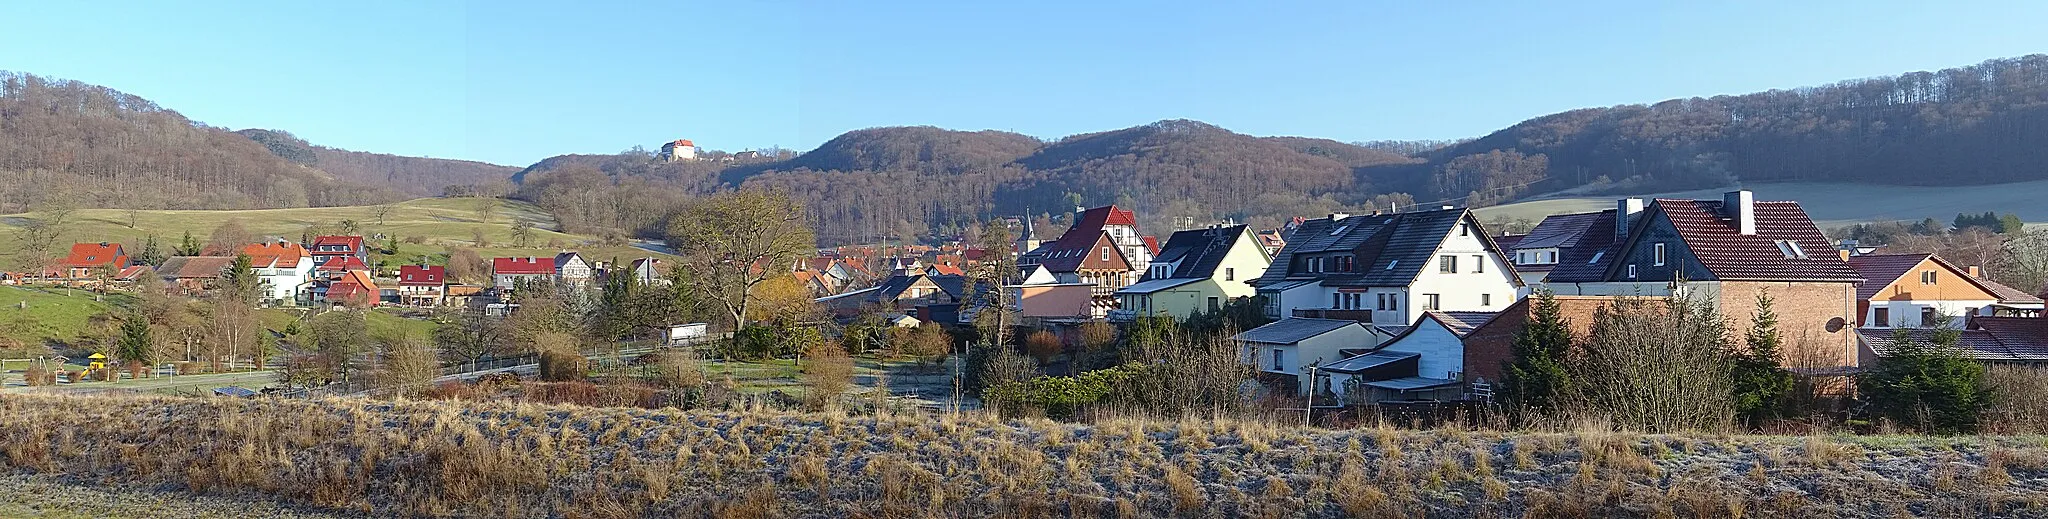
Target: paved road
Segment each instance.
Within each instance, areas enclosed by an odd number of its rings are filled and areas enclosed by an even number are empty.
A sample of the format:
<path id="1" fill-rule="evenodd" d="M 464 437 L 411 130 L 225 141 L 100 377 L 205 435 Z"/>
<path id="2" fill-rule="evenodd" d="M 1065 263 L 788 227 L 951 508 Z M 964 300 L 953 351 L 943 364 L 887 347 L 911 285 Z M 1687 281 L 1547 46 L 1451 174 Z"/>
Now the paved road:
<path id="1" fill-rule="evenodd" d="M 173 388 L 189 390 L 208 391 L 215 387 L 238 386 L 253 389 L 259 389 L 275 382 L 278 376 L 273 370 L 214 374 L 174 376 L 159 376 L 137 380 L 122 380 L 115 382 L 102 382 L 60 383 L 54 386 L 33 387 L 10 385 L 0 391 L 16 393 L 35 392 L 60 393 L 89 393 L 111 391 L 129 391 L 148 392 Z"/>

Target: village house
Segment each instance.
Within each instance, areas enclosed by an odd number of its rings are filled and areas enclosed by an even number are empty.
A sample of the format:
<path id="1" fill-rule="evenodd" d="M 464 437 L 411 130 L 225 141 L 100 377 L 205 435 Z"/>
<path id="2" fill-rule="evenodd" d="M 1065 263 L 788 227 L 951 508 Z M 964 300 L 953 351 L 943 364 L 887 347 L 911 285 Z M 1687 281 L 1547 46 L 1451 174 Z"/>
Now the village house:
<path id="1" fill-rule="evenodd" d="M 132 265 L 130 258 L 120 243 L 101 242 L 99 243 L 76 243 L 72 246 L 68 255 L 61 261 L 65 270 L 64 276 L 72 279 L 88 279 L 97 277 L 103 271 L 110 276 Z"/>
<path id="2" fill-rule="evenodd" d="M 2048 363 L 2048 318 L 2036 317 L 1980 317 L 1972 320 L 1972 329 L 1955 330 L 1955 351 L 1964 358 L 1991 364 L 2030 364 L 2037 365 Z M 1934 330 L 1923 328 L 1862 328 L 1857 331 L 1864 346 L 1864 363 L 1874 362 L 1877 358 L 1891 355 L 1897 350 L 1900 337 L 1925 345 L 1934 344 Z"/>
<path id="3" fill-rule="evenodd" d="M 1077 324 L 1083 321 L 1105 318 L 1107 309 L 1094 303 L 1094 285 L 1089 283 L 1064 283 L 1041 265 L 1030 270 L 1017 284 L 1005 286 L 1015 303 L 1019 316 L 1027 326 L 1038 326 L 1046 324 Z"/>
<path id="4" fill-rule="evenodd" d="M 554 258 L 554 275 L 557 282 L 572 287 L 587 287 L 594 278 L 593 267 L 581 255 L 573 251 L 563 251 Z"/>
<path id="5" fill-rule="evenodd" d="M 1368 352 L 1381 341 L 1368 326 L 1355 320 L 1341 319 L 1295 318 L 1273 322 L 1235 335 L 1231 339 L 1239 345 L 1241 360 L 1255 368 L 1257 378 L 1262 384 L 1287 394 L 1306 394 L 1310 387 L 1311 366 L 1319 366 Z"/>
<path id="6" fill-rule="evenodd" d="M 1871 328 L 1916 328 L 1934 325 L 1942 317 L 1946 317 L 1950 328 L 1963 329 L 1976 317 L 1996 315 L 2003 309 L 2007 315 L 2035 315 L 2040 309 L 2042 299 L 1980 277 L 1981 269 L 1975 266 L 1958 267 L 1932 254 L 1867 254 L 1849 256 L 1846 261 L 1865 279 L 1857 288 L 1857 326 Z"/>
<path id="7" fill-rule="evenodd" d="M 331 261 L 346 258 L 353 258 L 356 265 L 366 265 L 368 258 L 363 236 L 349 236 L 329 235 L 315 237 L 308 249 L 316 266 L 324 266 Z M 334 270 L 334 272 L 344 272 L 347 270 Z"/>
<path id="8" fill-rule="evenodd" d="M 1170 236 L 1140 282 L 1117 290 L 1121 308 L 1109 313 L 1110 320 L 1127 320 L 1139 316 L 1168 316 L 1184 320 L 1202 312 L 1216 312 L 1233 299 L 1255 296 L 1257 290 L 1248 283 L 1266 272 L 1272 259 L 1259 244 L 1247 225 L 1178 231 Z"/>
<path id="9" fill-rule="evenodd" d="M 1549 216 L 1524 235 L 1496 238 L 1526 285 L 1532 287 L 1540 287 L 1545 278 L 1557 265 L 1564 255 L 1579 248 L 1583 238 L 1595 219 L 1611 217 L 1612 210 L 1603 212 L 1580 213 Z"/>
<path id="10" fill-rule="evenodd" d="M 443 297 L 447 290 L 445 266 L 403 265 L 399 269 L 398 290 L 400 304 L 411 306 L 437 306 L 443 303 Z"/>
<path id="11" fill-rule="evenodd" d="M 304 246 L 287 241 L 277 241 L 254 244 L 243 247 L 241 253 L 250 257 L 252 267 L 262 288 L 260 299 L 264 304 L 285 305 L 295 305 L 310 299 L 315 278 L 313 272 L 314 264 L 310 253 Z"/>
<path id="12" fill-rule="evenodd" d="M 1413 325 L 1368 353 L 1335 361 L 1320 368 L 1329 378 L 1319 381 L 1318 391 L 1333 393 L 1341 402 L 1350 405 L 1376 404 L 1389 402 L 1458 400 L 1464 398 L 1467 363 L 1463 338 L 1496 316 L 1496 312 L 1460 312 L 1428 311 Z"/>
<path id="13" fill-rule="evenodd" d="M 665 286 L 669 284 L 669 280 L 663 276 L 662 261 L 652 257 L 645 257 L 630 261 L 622 274 L 633 276 L 638 284 L 645 286 Z"/>
<path id="14" fill-rule="evenodd" d="M 374 306 L 380 299 L 380 290 L 366 270 L 349 270 L 339 278 L 330 282 L 324 293 L 323 301 L 336 305 L 354 307 L 365 307 Z"/>
<path id="15" fill-rule="evenodd" d="M 1042 267 L 1057 278 L 1060 283 L 1084 283 L 1094 285 L 1093 302 L 1098 308 L 1094 313 L 1105 314 L 1118 304 L 1115 291 L 1138 281 L 1149 266 L 1157 246 L 1137 234 L 1135 215 L 1132 211 L 1106 206 L 1079 211 L 1074 218 L 1075 223 L 1056 240 L 1044 243 L 1020 256 L 1018 266 L 1021 274 L 1028 274 L 1034 269 Z"/>
<path id="16" fill-rule="evenodd" d="M 172 293 L 187 296 L 202 296 L 214 289 L 225 271 L 233 266 L 236 258 L 229 256 L 172 256 L 156 269 L 156 275 L 165 282 L 166 288 Z"/>
<path id="17" fill-rule="evenodd" d="M 1523 283 L 1474 216 L 1465 209 L 1447 208 L 1441 210 L 1369 215 L 1332 214 L 1327 218 L 1304 221 L 1289 237 L 1289 241 L 1262 276 L 1252 283 L 1265 300 L 1267 316 L 1274 318 L 1313 317 L 1355 320 L 1371 325 L 1408 326 L 1426 311 L 1498 311 L 1522 296 Z"/>
<path id="18" fill-rule="evenodd" d="M 509 257 L 492 258 L 492 271 L 493 287 L 502 292 L 517 290 L 519 283 L 551 283 L 555 274 L 553 258 Z"/>
<path id="19" fill-rule="evenodd" d="M 1855 325 L 1857 284 L 1862 278 L 1837 251 L 1796 201 L 1756 201 L 1751 191 L 1729 192 L 1720 200 L 1657 199 L 1646 205 L 1639 199 L 1619 200 L 1616 209 L 1585 220 L 1586 228 L 1575 249 L 1563 253 L 1544 282 L 1559 295 L 1680 296 L 1714 304 L 1730 320 L 1731 332 L 1739 336 L 1748 329 L 1760 295 L 1772 297 L 1790 363 L 1810 373 L 1858 366 L 1860 356 Z"/>

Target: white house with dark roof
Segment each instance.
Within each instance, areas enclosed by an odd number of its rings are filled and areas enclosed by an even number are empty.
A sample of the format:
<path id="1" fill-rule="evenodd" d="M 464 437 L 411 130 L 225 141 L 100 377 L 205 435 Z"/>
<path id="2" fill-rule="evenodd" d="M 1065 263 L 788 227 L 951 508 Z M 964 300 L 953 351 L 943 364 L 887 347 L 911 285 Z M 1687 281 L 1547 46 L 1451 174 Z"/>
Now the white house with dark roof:
<path id="1" fill-rule="evenodd" d="M 1523 294 L 1524 283 L 1474 215 L 1462 208 L 1402 213 L 1365 215 L 1334 214 L 1324 219 L 1306 220 L 1297 228 L 1262 277 L 1253 283 L 1266 301 L 1266 314 L 1272 318 L 1319 317 L 1354 320 L 1376 325 L 1409 326 L 1427 310 L 1496 311 L 1513 303 Z"/>
<path id="2" fill-rule="evenodd" d="M 1261 381 L 1305 395 L 1310 373 L 1306 366 L 1319 366 L 1366 352 L 1377 346 L 1380 338 L 1364 324 L 1356 321 L 1339 319 L 1293 318 L 1274 322 L 1240 333 L 1231 339 L 1240 345 L 1241 358 L 1256 369 Z"/>
<path id="3" fill-rule="evenodd" d="M 1342 402 L 1355 405 L 1397 400 L 1451 400 L 1463 397 L 1466 363 L 1463 337 L 1493 318 L 1497 312 L 1455 312 L 1429 311 L 1405 331 L 1369 352 L 1335 361 L 1320 368 L 1327 376 L 1326 386 Z"/>

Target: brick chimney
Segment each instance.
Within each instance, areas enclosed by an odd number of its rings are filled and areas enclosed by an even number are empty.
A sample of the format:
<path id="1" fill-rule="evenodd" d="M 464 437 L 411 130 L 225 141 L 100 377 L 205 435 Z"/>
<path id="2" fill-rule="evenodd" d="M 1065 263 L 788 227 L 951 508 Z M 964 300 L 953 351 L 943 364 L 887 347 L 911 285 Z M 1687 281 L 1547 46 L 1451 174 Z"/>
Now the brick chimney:
<path id="1" fill-rule="evenodd" d="M 1982 278 L 1982 268 L 1978 265 L 1970 265 L 1966 267 L 1966 274 L 1972 278 Z"/>
<path id="2" fill-rule="evenodd" d="M 1739 235 L 1756 235 L 1756 229 L 1754 192 L 1747 190 L 1730 191 L 1724 195 L 1724 201 L 1723 210 L 1737 228 Z"/>

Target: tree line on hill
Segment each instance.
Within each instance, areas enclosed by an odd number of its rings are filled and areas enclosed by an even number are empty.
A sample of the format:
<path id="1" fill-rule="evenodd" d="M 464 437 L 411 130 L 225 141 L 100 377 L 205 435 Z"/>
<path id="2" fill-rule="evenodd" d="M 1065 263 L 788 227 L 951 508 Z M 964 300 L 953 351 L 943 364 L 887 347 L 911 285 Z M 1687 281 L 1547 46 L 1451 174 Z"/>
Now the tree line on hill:
<path id="1" fill-rule="evenodd" d="M 1636 193 L 1714 187 L 1740 181 L 1850 182 L 1901 185 L 1991 184 L 2048 178 L 2048 171 L 2038 167 L 2048 156 L 2048 55 L 2031 55 L 1942 70 L 1845 81 L 1823 86 L 1575 110 L 1539 117 L 1481 137 L 1421 153 L 1428 163 L 1386 169 L 1383 173 L 1407 179 L 1398 185 L 1426 199 L 1469 199 L 1474 206 L 1505 201 L 1524 194 L 1587 186 Z M 1460 160 L 1495 155 L 1481 163 Z"/>
<path id="2" fill-rule="evenodd" d="M 335 181 L 270 153 L 264 146 L 245 137 L 194 121 L 140 97 L 98 86 L 19 73 L 0 73 L 0 212 L 20 212 L 50 199 L 67 198 L 89 207 L 208 209 L 236 209 L 369 204 L 394 199 L 398 195 L 384 188 Z"/>

